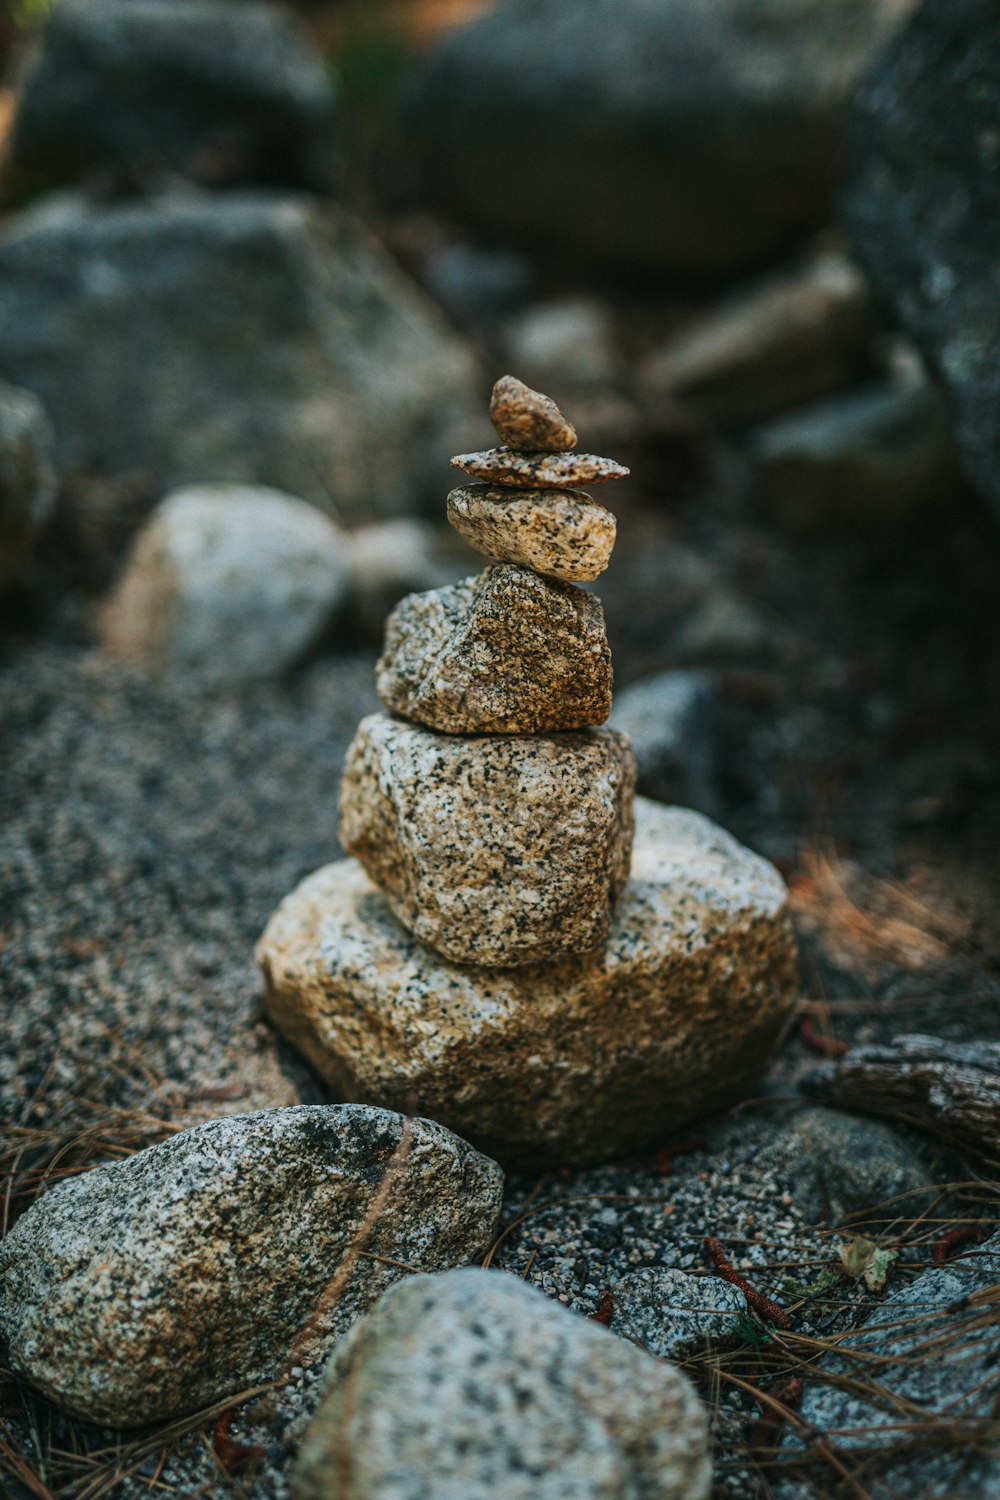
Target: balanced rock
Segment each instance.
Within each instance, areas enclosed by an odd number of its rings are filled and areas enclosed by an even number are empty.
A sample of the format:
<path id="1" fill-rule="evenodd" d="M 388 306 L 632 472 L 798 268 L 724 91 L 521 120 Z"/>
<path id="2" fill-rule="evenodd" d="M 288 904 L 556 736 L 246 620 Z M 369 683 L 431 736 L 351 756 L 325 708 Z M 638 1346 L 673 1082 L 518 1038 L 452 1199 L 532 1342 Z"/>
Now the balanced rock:
<path id="1" fill-rule="evenodd" d="M 451 459 L 452 465 L 487 483 L 539 489 L 567 489 L 589 484 L 596 484 L 627 476 L 630 470 L 613 460 L 596 455 L 570 452 L 530 452 L 501 447 L 484 451 L 457 455 Z"/>
<path id="2" fill-rule="evenodd" d="M 52 1399 L 86 1419 L 126 1427 L 187 1413 L 277 1374 L 294 1350 L 314 1349 L 338 1336 L 402 1274 L 401 1265 L 434 1271 L 466 1262 L 484 1249 L 494 1232 L 503 1187 L 500 1169 L 438 1124 L 361 1105 L 278 1108 L 218 1120 L 187 1130 L 122 1162 L 90 1170 L 55 1187 L 25 1212 L 0 1246 L 0 1329 L 12 1368 Z"/>
<path id="3" fill-rule="evenodd" d="M 637 799 L 631 878 L 618 904 L 607 943 L 591 955 L 573 954 L 556 963 L 508 970 L 474 968 L 444 960 L 415 939 L 393 916 L 389 904 L 354 859 L 336 862 L 308 877 L 280 906 L 258 946 L 269 1014 L 340 1096 L 418 1110 L 444 1122 L 499 1157 L 533 1164 L 609 1160 L 652 1145 L 702 1114 L 729 1104 L 752 1086 L 791 1013 L 798 990 L 785 884 L 772 866 L 697 813 Z M 486 921 L 504 886 L 483 885 L 477 921 Z M 448 785 L 439 804 L 457 819 L 444 836 L 459 841 L 456 800 Z"/>
<path id="4" fill-rule="evenodd" d="M 327 1391 L 305 1438 L 292 1487 L 297 1500 L 414 1500 L 450 1496 L 471 1500 L 602 1500 L 639 1495 L 664 1500 L 706 1500 L 711 1480 L 706 1412 L 682 1373 L 555 1304 L 506 1273 L 469 1269 L 410 1279 L 390 1293 L 337 1354 Z"/>
<path id="5" fill-rule="evenodd" d="M 503 444 L 514 449 L 559 452 L 576 447 L 577 433 L 550 397 L 532 389 L 514 376 L 505 375 L 495 383 L 490 401 L 490 417 Z"/>
<path id="6" fill-rule="evenodd" d="M 15 575 L 49 517 L 56 498 L 56 477 L 51 458 L 52 432 L 41 403 L 29 392 L 0 384 L 0 589 Z"/>
<path id="7" fill-rule="evenodd" d="M 507 563 L 487 568 L 483 574 L 447 588 L 407 597 L 397 606 L 387 621 L 384 650 L 375 670 L 379 697 L 392 711 L 447 733 L 525 734 L 575 729 L 602 724 L 610 712 L 612 674 L 602 606 L 596 597 L 569 584 L 545 580 L 529 569 Z"/>
<path id="8" fill-rule="evenodd" d="M 536 964 L 572 952 L 588 952 L 606 940 L 613 906 L 627 880 L 632 839 L 633 757 L 627 738 L 612 731 L 598 730 L 558 735 L 475 737 L 444 736 L 380 713 L 363 719 L 348 755 L 341 795 L 341 841 L 380 886 L 393 911 L 416 936 L 453 962 L 505 966 Z"/>
<path id="9" fill-rule="evenodd" d="M 680 1270 L 649 1266 L 629 1274 L 612 1286 L 614 1309 L 611 1324 L 612 1331 L 631 1338 L 657 1357 L 680 1360 L 703 1353 L 708 1348 L 720 1348 L 746 1341 L 740 1319 L 749 1313 L 744 1293 L 717 1276 L 692 1276 Z"/>
<path id="10" fill-rule="evenodd" d="M 570 582 L 593 581 L 607 567 L 616 537 L 617 522 L 611 512 L 580 490 L 518 490 L 479 484 L 456 488 L 448 495 L 447 508 L 449 523 L 479 552 L 491 558 L 523 564 L 544 576 Z"/>
<path id="11" fill-rule="evenodd" d="M 293 666 L 347 597 L 350 584 L 350 554 L 345 536 L 330 519 L 300 499 L 265 488 L 233 485 L 204 485 L 179 491 L 163 500 L 137 538 L 123 576 L 101 615 L 103 645 L 114 655 L 191 686 L 205 687 L 266 678 Z"/>

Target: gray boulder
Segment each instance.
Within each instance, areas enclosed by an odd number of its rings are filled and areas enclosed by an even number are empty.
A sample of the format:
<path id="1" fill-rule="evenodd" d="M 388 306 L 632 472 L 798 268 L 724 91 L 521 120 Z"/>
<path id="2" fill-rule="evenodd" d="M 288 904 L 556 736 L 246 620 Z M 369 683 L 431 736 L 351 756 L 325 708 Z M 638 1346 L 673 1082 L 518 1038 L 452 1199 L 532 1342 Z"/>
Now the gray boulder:
<path id="1" fill-rule="evenodd" d="M 637 762 L 637 787 L 643 795 L 668 803 L 678 803 L 711 814 L 717 799 L 715 780 L 717 754 L 716 725 L 718 702 L 714 680 L 709 672 L 697 670 L 667 671 L 631 684 L 616 694 L 609 723 L 630 737 Z"/>
<path id="2" fill-rule="evenodd" d="M 4 587 L 17 572 L 51 512 L 56 497 L 56 479 L 51 457 L 52 437 L 51 427 L 40 402 L 30 392 L 0 385 L 0 588 Z"/>
<path id="3" fill-rule="evenodd" d="M 461 1270 L 434 1277 L 412 1278 L 389 1294 L 344 1347 L 332 1370 L 329 1387 L 304 1440 L 292 1489 L 296 1500 L 445 1500 L 631 1500 L 705 1500 L 711 1485 L 706 1412 L 683 1374 L 554 1303 L 506 1272 Z"/>
<path id="4" fill-rule="evenodd" d="M 26 1211 L 0 1245 L 0 1330 L 12 1369 L 58 1403 L 88 1419 L 125 1428 L 189 1412 L 277 1374 L 292 1354 L 314 1357 L 404 1273 L 399 1263 L 429 1272 L 465 1263 L 483 1250 L 493 1235 L 503 1184 L 501 1169 L 443 1127 L 366 1105 L 296 1106 L 213 1120 L 114 1164 L 90 1170 L 57 1186 Z"/>
<path id="5" fill-rule="evenodd" d="M 139 534 L 122 577 L 100 616 L 102 642 L 113 655 L 192 687 L 214 687 L 277 676 L 300 660 L 346 600 L 350 585 L 350 551 L 346 534 L 308 503 L 269 489 L 227 485 L 190 487 L 164 499 Z"/>
<path id="6" fill-rule="evenodd" d="M 450 212 L 497 234 L 546 241 L 581 256 L 703 277 L 725 276 L 773 258 L 792 241 L 829 218 L 839 170 L 843 131 L 856 82 L 907 6 L 899 0 L 576 0 L 509 0 L 443 38 L 415 76 L 409 118 L 428 191 Z"/>
<path id="7" fill-rule="evenodd" d="M 74 196 L 54 199 L 12 221 L 0 243 L 0 374 L 40 396 L 52 418 L 60 468 L 71 473 L 126 477 L 152 499 L 184 484 L 221 481 L 268 485 L 308 499 L 349 524 L 412 510 L 434 463 L 445 464 L 451 449 L 449 425 L 470 411 L 475 385 L 472 358 L 430 304 L 361 228 L 341 211 L 298 198 L 239 192 L 228 196 L 165 196 L 99 210 Z"/>
<path id="8" fill-rule="evenodd" d="M 73 182 L 99 170 L 137 182 L 167 171 L 214 183 L 249 182 L 308 184 L 313 180 L 322 141 L 333 133 L 333 90 L 318 53 L 287 12 L 255 0 L 235 6 L 226 0 L 58 0 L 24 69 L 17 98 L 8 161 L 17 177 L 33 181 Z"/>
<path id="9" fill-rule="evenodd" d="M 904 1195 L 912 1195 L 894 1211 L 903 1212 L 909 1207 L 914 1216 L 931 1201 L 926 1191 L 933 1188 L 933 1178 L 914 1151 L 889 1126 L 831 1109 L 812 1107 L 799 1111 L 782 1142 L 782 1150 L 791 1152 L 790 1174 L 793 1199 L 807 1221 L 815 1222 L 823 1218 L 836 1222 L 855 1212 L 866 1210 Z M 892 1217 L 894 1209 L 885 1210 Z"/>
<path id="10" fill-rule="evenodd" d="M 858 255 L 949 390 L 965 468 L 981 492 L 1000 510 L 1000 298 L 997 291 L 996 251 L 1000 230 L 998 111 L 1000 107 L 1000 17 L 992 0 L 926 0 L 867 80 L 859 97 L 853 131 L 852 165 L 845 202 L 846 217 Z"/>

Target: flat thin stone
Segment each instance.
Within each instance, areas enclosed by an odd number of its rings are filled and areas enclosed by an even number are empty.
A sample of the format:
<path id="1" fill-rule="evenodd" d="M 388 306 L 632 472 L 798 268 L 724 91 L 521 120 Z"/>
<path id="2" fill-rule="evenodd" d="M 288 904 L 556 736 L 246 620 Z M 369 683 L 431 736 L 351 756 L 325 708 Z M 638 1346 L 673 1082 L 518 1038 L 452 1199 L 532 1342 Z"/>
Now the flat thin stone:
<path id="1" fill-rule="evenodd" d="M 310 876 L 282 903 L 257 947 L 270 1014 L 284 1035 L 301 1050 L 340 1098 L 378 1101 L 390 1107 L 415 1109 L 450 1126 L 499 1159 L 529 1166 L 606 1161 L 654 1146 L 702 1115 L 729 1105 L 752 1089 L 794 1007 L 798 989 L 785 886 L 775 868 L 699 814 L 638 799 L 630 880 L 616 908 L 608 942 L 594 954 L 514 970 L 476 969 L 445 961 L 413 937 L 393 916 L 387 901 L 352 858 L 332 864 Z"/>
<path id="2" fill-rule="evenodd" d="M 440 735 L 379 713 L 364 718 L 348 753 L 340 800 L 340 842 L 364 864 L 400 920 L 428 945 L 457 963 L 521 966 L 595 948 L 607 938 L 613 907 L 628 877 L 633 827 L 634 762 L 627 737 L 607 730 L 544 736 L 464 737 Z"/>
<path id="3" fill-rule="evenodd" d="M 580 490 L 522 490 L 478 484 L 456 488 L 448 495 L 447 510 L 449 523 L 480 553 L 499 560 L 522 564 L 547 577 L 570 582 L 593 581 L 607 567 L 616 537 L 617 521 L 608 509 Z"/>
<path id="4" fill-rule="evenodd" d="M 492 422 L 503 443 L 514 449 L 531 451 L 562 452 L 576 447 L 577 433 L 553 400 L 511 375 L 504 375 L 494 384 L 489 410 Z"/>
<path id="5" fill-rule="evenodd" d="M 527 734 L 594 727 L 606 721 L 611 707 L 612 671 L 602 606 L 595 596 L 570 584 L 545 580 L 529 569 L 508 563 L 487 568 L 481 575 L 446 588 L 409 596 L 398 604 L 387 621 L 383 653 L 376 667 L 376 688 L 383 703 L 392 711 L 445 733 Z"/>
<path id="6" fill-rule="evenodd" d="M 498 447 L 493 449 L 457 455 L 451 458 L 451 464 L 478 479 L 494 484 L 543 489 L 548 488 L 563 489 L 601 483 L 627 476 L 630 470 L 612 459 L 590 454 L 537 452 L 524 452 L 505 447 Z"/>

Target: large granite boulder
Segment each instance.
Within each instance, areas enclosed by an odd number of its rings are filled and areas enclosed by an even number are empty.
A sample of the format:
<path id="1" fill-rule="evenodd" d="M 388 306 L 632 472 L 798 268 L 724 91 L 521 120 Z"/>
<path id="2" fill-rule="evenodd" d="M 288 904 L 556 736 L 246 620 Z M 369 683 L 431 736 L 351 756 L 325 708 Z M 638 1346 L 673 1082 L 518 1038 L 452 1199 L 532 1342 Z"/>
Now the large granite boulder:
<path id="1" fill-rule="evenodd" d="M 465 1264 L 486 1248 L 494 1232 L 504 1180 L 498 1166 L 436 1123 L 370 1108 L 338 1105 L 273 1109 L 209 1121 L 119 1162 L 87 1171 L 58 1185 L 26 1211 L 0 1245 L 0 1331 L 11 1367 L 47 1395 L 80 1416 L 124 1428 L 189 1412 L 275 1375 L 300 1352 L 314 1358 L 409 1267 L 429 1271 Z"/>
<path id="2" fill-rule="evenodd" d="M 445 461 L 451 445 L 450 424 L 469 412 L 474 383 L 472 359 L 435 310 L 363 230 L 343 212 L 294 197 L 239 193 L 226 196 L 165 196 L 100 209 L 75 196 L 53 199 L 10 222 L 0 242 L 0 375 L 39 395 L 51 415 L 60 469 L 83 475 L 126 476 L 152 499 L 184 484 L 224 481 L 267 485 L 305 498 L 349 522 L 411 511 L 433 463 Z"/>
<path id="3" fill-rule="evenodd" d="M 849 104 L 859 78 L 909 0 L 576 0 L 507 0 L 441 40 L 415 77 L 409 119 L 429 190 L 447 210 L 493 233 L 548 242 L 582 256 L 704 277 L 725 276 L 766 261 L 830 215 Z"/>
<path id="4" fill-rule="evenodd" d="M 558 962 L 513 969 L 473 967 L 441 958 L 409 933 L 354 859 L 338 861 L 309 876 L 279 907 L 257 947 L 270 1015 L 341 1097 L 415 1108 L 447 1124 L 502 1160 L 530 1165 L 609 1160 L 652 1145 L 697 1117 L 734 1101 L 752 1087 L 791 1013 L 798 990 L 785 887 L 777 871 L 699 814 L 637 799 L 631 877 L 616 909 L 607 943 L 593 954 L 574 954 Z"/>
<path id="5" fill-rule="evenodd" d="M 311 183 L 316 178 L 321 143 L 333 133 L 333 89 L 320 56 L 286 10 L 254 0 L 235 6 L 227 0 L 57 0 L 25 65 L 18 93 L 9 149 L 9 163 L 19 179 L 69 183 L 100 170 L 134 182 L 169 170 L 209 182 Z"/>
<path id="6" fill-rule="evenodd" d="M 925 0 L 905 31 L 886 52 L 860 92 L 854 124 L 851 168 L 845 202 L 846 219 L 862 261 L 947 387 L 952 402 L 965 469 L 982 493 L 1000 510 L 1000 297 L 997 279 L 997 245 L 1000 238 L 1000 133 L 1000 14 L 991 0 Z"/>

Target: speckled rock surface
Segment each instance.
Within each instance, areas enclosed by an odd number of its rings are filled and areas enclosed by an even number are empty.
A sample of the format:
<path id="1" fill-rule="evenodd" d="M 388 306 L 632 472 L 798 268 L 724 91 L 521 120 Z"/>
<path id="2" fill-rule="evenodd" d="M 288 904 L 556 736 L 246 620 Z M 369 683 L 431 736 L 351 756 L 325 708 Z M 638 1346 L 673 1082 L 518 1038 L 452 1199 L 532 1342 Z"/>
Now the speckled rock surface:
<path id="1" fill-rule="evenodd" d="M 511 375 L 505 375 L 495 383 L 490 402 L 490 417 L 503 444 L 515 449 L 531 451 L 561 452 L 576 447 L 577 433 L 552 399 Z"/>
<path id="2" fill-rule="evenodd" d="M 542 736 L 447 737 L 378 713 L 363 719 L 348 755 L 341 792 L 341 843 L 362 862 L 402 923 L 434 949 L 457 963 L 509 966 L 540 963 L 570 952 L 590 952 L 606 939 L 613 907 L 628 877 L 633 827 L 634 759 L 625 736 L 602 730 Z"/>
<path id="3" fill-rule="evenodd" d="M 919 1196 L 930 1189 L 934 1180 L 914 1150 L 886 1123 L 814 1105 L 797 1110 L 784 1139 L 792 1157 L 791 1177 L 795 1200 L 807 1220 L 837 1223 L 853 1213 L 898 1200 L 922 1205 L 927 1200 Z"/>
<path id="4" fill-rule="evenodd" d="M 743 1293 L 719 1277 L 690 1275 L 682 1271 L 660 1267 L 648 1267 L 629 1274 L 610 1287 L 614 1300 L 611 1330 L 635 1340 L 651 1353 L 661 1358 L 684 1359 L 703 1352 L 709 1347 L 718 1348 L 745 1340 L 737 1320 L 749 1310 Z"/>
<path id="5" fill-rule="evenodd" d="M 617 907 L 608 944 L 596 954 L 518 970 L 477 970 L 445 962 L 416 941 L 393 917 L 387 902 L 353 859 L 334 863 L 308 877 L 279 907 L 258 947 L 270 1015 L 342 1097 L 409 1105 L 438 1119 L 502 1159 L 529 1163 L 610 1160 L 655 1143 L 700 1115 L 729 1103 L 752 1087 L 790 1013 L 798 990 L 784 883 L 773 868 L 699 814 L 636 799 L 636 831 L 630 881 Z"/>
<path id="6" fill-rule="evenodd" d="M 14 576 L 49 516 L 56 497 L 56 478 L 51 458 L 52 432 L 41 403 L 28 391 L 0 384 L 0 589 Z"/>
<path id="7" fill-rule="evenodd" d="M 497 1500 L 618 1500 L 642 1496 L 663 1500 L 705 1500 L 711 1483 L 706 1414 L 687 1378 L 578 1316 L 559 1308 L 501 1271 L 465 1270 L 410 1280 L 391 1292 L 336 1358 L 329 1389 L 305 1438 L 292 1493 L 300 1500 L 412 1500 Z"/>
<path id="8" fill-rule="evenodd" d="M 457 455 L 450 460 L 452 464 L 479 479 L 494 484 L 542 488 L 573 488 L 583 485 L 600 483 L 628 476 L 629 469 L 610 459 L 596 455 L 579 453 L 524 452 L 504 447 Z"/>
<path id="9" fill-rule="evenodd" d="M 314 640 L 347 596 L 350 585 L 350 554 L 346 537 L 332 521 L 302 500 L 270 489 L 233 485 L 204 485 L 179 491 L 164 500 L 138 536 L 124 573 L 101 615 L 101 642 L 115 656 L 190 685 L 211 686 L 270 677 L 292 666 Z"/>
<path id="10" fill-rule="evenodd" d="M 187 1130 L 120 1163 L 90 1170 L 55 1187 L 24 1214 L 0 1246 L 0 1327 L 13 1368 L 70 1411 L 113 1426 L 131 1426 L 190 1411 L 276 1374 L 294 1350 L 330 1343 L 403 1272 L 384 1261 L 352 1255 L 352 1244 L 386 1177 L 385 1202 L 360 1248 L 431 1271 L 472 1260 L 491 1241 L 504 1180 L 498 1167 L 438 1124 L 365 1107 L 338 1105 L 272 1109 L 218 1120 Z"/>
<path id="11" fill-rule="evenodd" d="M 568 583 L 546 580 L 527 568 L 510 564 L 493 566 L 455 586 L 402 599 L 387 621 L 384 650 L 375 670 L 379 696 L 390 710 L 447 733 L 526 734 L 577 729 L 603 724 L 611 709 L 612 670 L 602 605 L 597 597 Z"/>
<path id="12" fill-rule="evenodd" d="M 523 564 L 548 577 L 570 582 L 593 581 L 608 566 L 618 526 L 611 512 L 580 490 L 522 490 L 478 484 L 455 488 L 448 496 L 448 519 L 452 526 L 479 552 L 496 559 Z"/>

